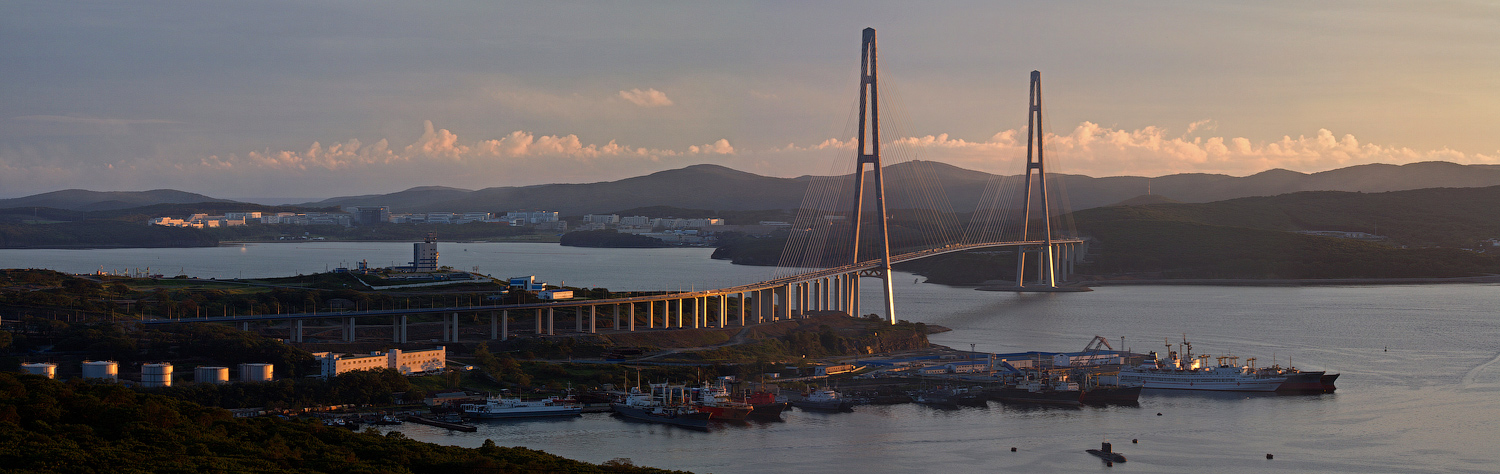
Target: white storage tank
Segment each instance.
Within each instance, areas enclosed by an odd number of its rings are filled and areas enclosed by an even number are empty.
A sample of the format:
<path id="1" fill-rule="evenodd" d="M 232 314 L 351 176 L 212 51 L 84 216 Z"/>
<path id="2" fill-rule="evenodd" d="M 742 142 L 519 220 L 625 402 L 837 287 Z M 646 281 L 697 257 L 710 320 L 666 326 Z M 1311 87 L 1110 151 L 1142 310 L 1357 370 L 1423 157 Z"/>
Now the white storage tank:
<path id="1" fill-rule="evenodd" d="M 82 364 L 83 378 L 104 379 L 110 381 L 117 381 L 118 377 L 118 363 L 114 361 L 84 361 Z"/>
<path id="2" fill-rule="evenodd" d="M 240 364 L 240 380 L 243 382 L 269 382 L 273 380 L 273 365 L 264 363 L 248 363 L 244 364 Z"/>
<path id="3" fill-rule="evenodd" d="M 227 383 L 229 379 L 229 369 L 226 367 L 211 367 L 201 366 L 194 369 L 194 381 L 200 383 L 211 383 L 218 384 Z"/>
<path id="4" fill-rule="evenodd" d="M 173 366 L 169 363 L 155 363 L 153 364 L 144 364 L 142 367 L 141 385 L 144 387 L 170 387 L 172 383 Z"/>
<path id="5" fill-rule="evenodd" d="M 29 374 L 46 376 L 49 379 L 55 379 L 56 373 L 56 364 L 50 363 L 27 363 L 22 365 L 24 371 Z"/>

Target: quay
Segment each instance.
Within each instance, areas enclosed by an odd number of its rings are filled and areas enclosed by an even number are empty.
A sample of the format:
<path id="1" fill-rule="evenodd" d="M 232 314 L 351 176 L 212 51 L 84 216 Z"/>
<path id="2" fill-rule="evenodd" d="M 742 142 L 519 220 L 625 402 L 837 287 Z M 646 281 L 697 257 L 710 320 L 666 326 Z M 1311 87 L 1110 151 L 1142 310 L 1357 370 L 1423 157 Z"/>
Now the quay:
<path id="1" fill-rule="evenodd" d="M 477 426 L 460 423 L 454 423 L 436 420 L 418 416 L 414 416 L 406 419 L 408 421 L 457 431 L 468 432 L 477 432 Z"/>

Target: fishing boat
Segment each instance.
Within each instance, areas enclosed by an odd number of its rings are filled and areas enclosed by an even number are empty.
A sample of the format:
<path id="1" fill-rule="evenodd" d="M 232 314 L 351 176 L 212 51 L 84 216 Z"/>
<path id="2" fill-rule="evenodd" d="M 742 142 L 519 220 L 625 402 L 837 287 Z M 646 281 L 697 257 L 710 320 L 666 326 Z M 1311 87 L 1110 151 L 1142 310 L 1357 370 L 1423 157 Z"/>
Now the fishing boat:
<path id="1" fill-rule="evenodd" d="M 705 385 L 696 391 L 696 398 L 692 404 L 693 408 L 700 412 L 711 414 L 714 421 L 742 421 L 756 409 L 752 404 L 742 401 L 737 401 L 732 399 L 727 388 L 721 384 L 717 385 Z"/>
<path id="2" fill-rule="evenodd" d="M 779 418 L 781 414 L 789 405 L 785 400 L 779 399 L 775 393 L 762 391 L 751 393 L 744 398 L 745 402 L 751 405 L 753 410 L 748 416 L 749 418 L 760 419 L 775 419 Z"/>
<path id="3" fill-rule="evenodd" d="M 687 404 L 688 394 L 684 386 L 652 383 L 650 393 L 642 392 L 639 387 L 633 387 L 624 400 L 613 404 L 614 411 L 623 417 L 635 420 L 701 430 L 707 430 L 712 414 L 696 411 Z"/>

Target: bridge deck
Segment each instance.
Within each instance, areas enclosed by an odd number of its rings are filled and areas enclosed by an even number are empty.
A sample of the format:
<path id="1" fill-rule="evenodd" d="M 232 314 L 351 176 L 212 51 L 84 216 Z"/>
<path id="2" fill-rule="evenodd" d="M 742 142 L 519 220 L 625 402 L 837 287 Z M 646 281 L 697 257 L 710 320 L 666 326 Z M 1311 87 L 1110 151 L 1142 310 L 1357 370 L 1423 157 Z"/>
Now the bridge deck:
<path id="1" fill-rule="evenodd" d="M 429 315 L 463 312 L 480 312 L 617 305 L 655 302 L 728 295 L 777 288 L 791 283 L 805 281 L 883 267 L 880 260 L 876 259 L 853 264 L 727 288 L 634 297 L 538 303 L 452 307 L 373 310 L 321 313 L 299 313 L 169 319 L 151 319 L 140 321 L 145 324 L 169 324 L 193 322 L 245 322 L 318 319 L 329 318 Z M 1037 246 L 1046 245 L 1046 241 L 1019 241 L 972 244 L 956 244 L 938 248 L 900 254 L 891 257 L 892 264 L 940 255 L 984 248 Z M 1083 242 L 1078 239 L 1054 239 L 1052 244 L 1073 244 Z"/>

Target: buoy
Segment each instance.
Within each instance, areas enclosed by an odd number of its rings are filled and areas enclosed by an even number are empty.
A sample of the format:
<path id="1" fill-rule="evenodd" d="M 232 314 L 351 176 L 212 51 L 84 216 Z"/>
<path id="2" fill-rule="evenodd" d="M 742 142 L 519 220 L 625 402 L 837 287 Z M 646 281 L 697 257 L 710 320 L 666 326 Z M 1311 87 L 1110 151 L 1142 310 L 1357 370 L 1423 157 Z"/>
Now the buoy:
<path id="1" fill-rule="evenodd" d="M 1162 416 L 1162 413 L 1158 412 L 1160 413 L 1155 414 L 1158 416 Z"/>
<path id="2" fill-rule="evenodd" d="M 1011 447 L 1010 450 L 1012 452 L 1017 452 L 1017 448 L 1015 447 Z"/>
<path id="3" fill-rule="evenodd" d="M 1266 459 L 1273 459 L 1273 454 L 1269 453 L 1266 454 Z"/>
<path id="4" fill-rule="evenodd" d="M 1132 439 L 1132 443 L 1134 444 L 1138 444 L 1138 439 Z"/>

